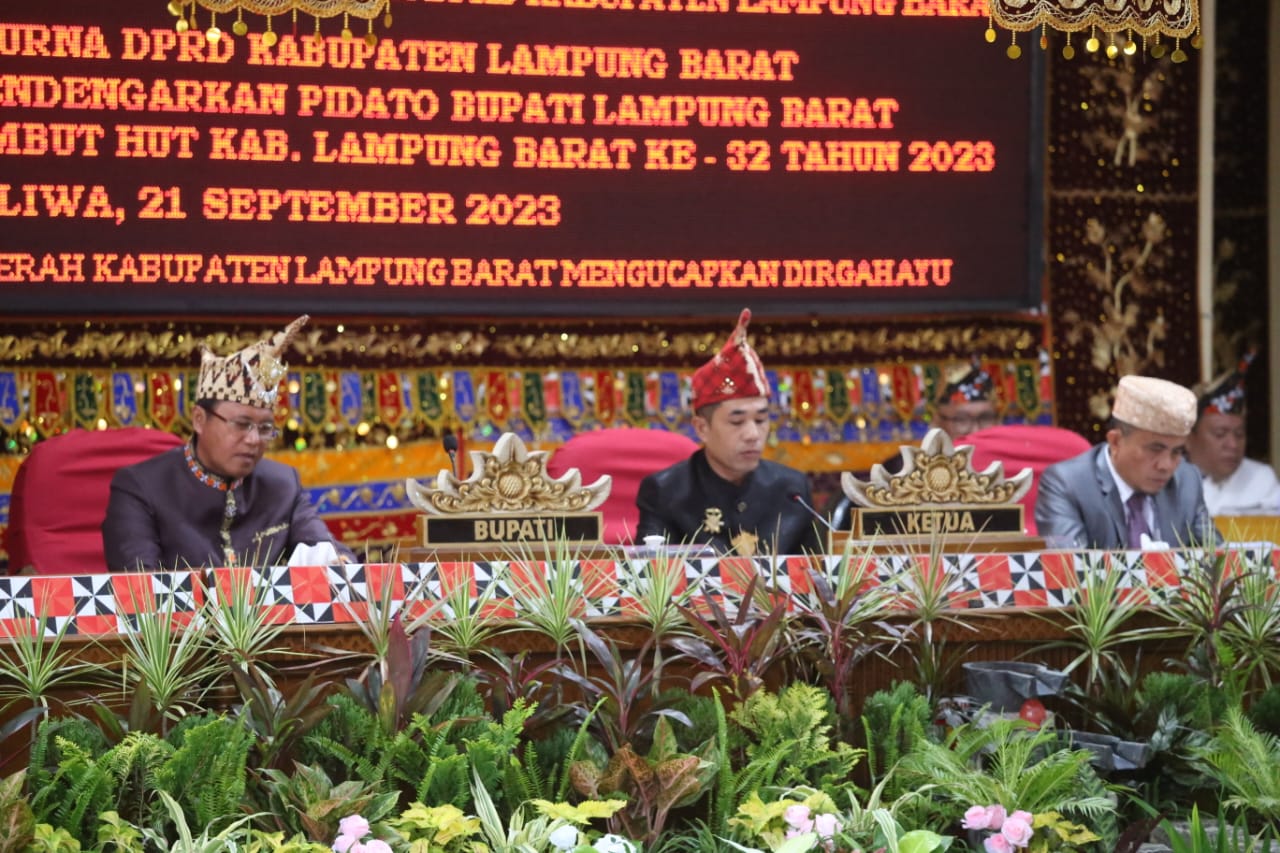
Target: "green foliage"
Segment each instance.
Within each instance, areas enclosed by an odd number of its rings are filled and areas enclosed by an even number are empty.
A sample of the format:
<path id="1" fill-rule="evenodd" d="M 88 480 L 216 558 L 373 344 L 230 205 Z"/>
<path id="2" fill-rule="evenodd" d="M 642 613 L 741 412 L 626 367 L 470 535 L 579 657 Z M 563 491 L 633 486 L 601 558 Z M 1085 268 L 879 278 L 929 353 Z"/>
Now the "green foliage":
<path id="1" fill-rule="evenodd" d="M 921 694 L 912 682 L 898 682 L 889 690 L 877 691 L 865 699 L 861 720 L 866 743 L 866 756 L 872 784 L 876 784 L 888 775 L 899 759 L 913 748 L 914 744 L 926 737 L 932 718 L 929 700 Z"/>
<path id="2" fill-rule="evenodd" d="M 111 746 L 101 729 L 83 717 L 74 716 L 61 718 L 47 718 L 38 725 L 28 764 L 28 788 L 32 791 L 39 791 L 51 783 L 63 758 L 60 742 L 74 745 L 95 758 L 105 752 Z"/>
<path id="3" fill-rule="evenodd" d="M 864 753 L 842 742 L 834 742 L 831 736 L 832 724 L 831 698 L 819 688 L 801 683 L 792 683 L 776 694 L 762 690 L 750 696 L 730 714 L 730 719 L 744 730 L 747 736 L 746 763 L 738 773 L 734 791 L 739 798 L 762 788 L 785 788 L 809 786 L 833 796 L 840 796 L 853 785 L 850 778 L 853 769 Z"/>
<path id="4" fill-rule="evenodd" d="M 1211 829 L 1201 816 L 1198 806 L 1193 807 L 1185 828 L 1165 818 L 1159 825 L 1164 837 L 1173 853 L 1267 853 L 1280 849 L 1273 836 L 1253 837 L 1243 819 L 1238 819 L 1233 823 L 1229 821 L 1225 813 L 1220 810 L 1215 826 Z"/>
<path id="5" fill-rule="evenodd" d="M 123 678 L 121 697 L 147 707 L 156 715 L 150 729 L 162 734 L 188 711 L 197 710 L 204 694 L 219 672 L 219 667 L 211 657 L 201 621 L 181 613 L 173 595 L 152 603 L 148 601 L 132 602 L 137 611 L 135 629 L 119 635 L 124 648 Z M 136 712 L 132 718 L 131 731 L 138 731 L 142 717 Z"/>
<path id="6" fill-rule="evenodd" d="M 1089 751 L 1056 749 L 1056 732 L 1042 730 L 1030 731 L 1020 721 L 996 720 L 984 729 L 969 723 L 952 730 L 942 744 L 920 739 L 898 765 L 903 784 L 911 788 L 930 788 L 931 799 L 946 822 L 957 821 L 967 807 L 976 804 L 999 804 L 1010 810 L 1023 810 L 1035 813 L 1054 811 L 1095 820 L 1115 809 L 1107 797 L 1081 795 L 1082 789 L 1094 787 L 1087 777 L 1093 776 Z"/>
<path id="7" fill-rule="evenodd" d="M 263 784 L 270 806 L 257 817 L 259 825 L 269 831 L 283 831 L 291 834 L 301 833 L 308 838 L 332 839 L 337 836 L 339 822 L 348 815 L 361 814 L 372 824 L 383 819 L 394 810 L 398 797 L 397 791 L 380 792 L 377 786 L 358 780 L 350 780 L 336 784 L 319 768 L 296 764 L 293 775 L 271 768 L 263 772 Z"/>
<path id="8" fill-rule="evenodd" d="M 627 807 L 610 818 L 610 829 L 628 838 L 642 841 L 646 849 L 662 835 L 671 810 L 695 802 L 709 789 L 714 775 L 714 762 L 697 755 L 678 753 L 667 719 L 663 718 L 657 724 L 652 748 L 647 756 L 638 755 L 628 743 L 612 755 L 604 767 L 591 760 L 576 761 L 570 768 L 571 780 L 578 793 L 591 799 L 606 799 L 620 795 L 628 800 Z"/>
<path id="9" fill-rule="evenodd" d="M 100 814 L 97 838 L 98 848 L 107 853 L 130 853 L 143 850 L 143 835 L 137 827 L 121 818 L 116 811 L 108 811 Z"/>
<path id="10" fill-rule="evenodd" d="M 1280 834 L 1280 738 L 1259 732 L 1248 720 L 1239 707 L 1228 708 L 1221 725 L 1216 729 L 1212 741 L 1203 747 L 1200 754 L 1206 766 L 1229 796 L 1222 803 L 1227 810 L 1243 812 L 1248 818 L 1264 820 L 1274 834 Z"/>
<path id="11" fill-rule="evenodd" d="M 690 690 L 695 693 L 705 684 L 723 681 L 732 696 L 740 700 L 761 688 L 767 673 L 790 654 L 789 622 L 786 597 L 774 596 L 761 586 L 762 578 L 759 574 L 751 576 L 742 594 L 731 601 L 725 592 L 726 604 L 719 603 L 714 595 L 706 597 L 703 610 L 681 605 L 679 609 L 697 636 L 674 636 L 670 645 L 701 670 L 691 681 Z"/>
<path id="12" fill-rule="evenodd" d="M 848 548 L 840 561 L 820 569 L 809 568 L 807 587 L 790 593 L 797 617 L 796 641 L 805 648 L 835 701 L 838 721 L 852 721 L 854 708 L 853 673 L 856 665 L 886 642 L 900 640 L 901 630 L 880 618 L 888 611 L 894 590 L 877 582 L 876 563 L 869 550 L 852 560 Z"/>
<path id="13" fill-rule="evenodd" d="M 653 639 L 649 637 L 636 652 L 626 654 L 612 638 L 606 639 L 576 619 L 579 640 L 594 659 L 589 669 L 585 666 L 581 672 L 564 663 L 555 670 L 561 679 L 577 687 L 583 698 L 578 701 L 566 700 L 575 721 L 588 723 L 594 735 L 612 752 L 627 744 L 638 750 L 647 749 L 653 726 L 660 716 L 688 725 L 689 721 L 683 714 L 662 704 L 664 697 L 670 699 L 670 694 L 655 694 L 657 669 L 646 665 Z"/>
<path id="14" fill-rule="evenodd" d="M 331 775 L 343 774 L 376 786 L 394 787 L 407 798 L 437 805 L 451 804 L 465 809 L 471 805 L 471 778 L 474 769 L 488 789 L 509 806 L 520 800 L 506 801 L 505 792 L 508 785 L 519 793 L 542 785 L 520 761 L 523 728 L 534 709 L 520 700 L 496 722 L 484 715 L 483 704 L 472 678 L 459 678 L 430 715 L 417 714 L 397 731 L 388 732 L 381 717 L 349 696 L 337 695 L 329 700 L 333 710 L 305 739 L 299 754 L 302 760 L 320 766 Z"/>
<path id="15" fill-rule="evenodd" d="M 223 718 L 216 718 L 183 730 L 180 737 L 174 738 L 176 748 L 163 766 L 157 769 L 154 780 L 158 789 L 171 795 L 183 812 L 197 826 L 207 826 L 219 818 L 239 812 L 245 792 L 247 774 L 246 763 L 252 743 L 252 736 L 240 722 Z"/>
<path id="16" fill-rule="evenodd" d="M 249 815 L 233 820 L 226 815 L 227 825 L 212 836 L 215 826 L 206 826 L 199 836 L 193 835 L 181 807 L 167 792 L 159 791 L 159 798 L 169 820 L 176 828 L 176 839 L 171 840 L 150 828 L 143 828 L 144 837 L 159 848 L 174 853 L 238 853 L 241 843 L 250 837 Z"/>
<path id="17" fill-rule="evenodd" d="M 295 752 L 303 737 L 331 712 L 334 707 L 325 701 L 329 686 L 327 682 L 316 683 L 314 672 L 285 695 L 260 669 L 232 666 L 230 671 L 241 700 L 239 715 L 243 723 L 253 734 L 254 766 L 280 769 L 289 765 L 295 758 Z"/>
<path id="18" fill-rule="evenodd" d="M 444 853 L 448 851 L 461 851 L 469 848 L 467 840 L 481 831 L 480 819 L 465 815 L 460 809 L 451 805 L 428 807 L 419 802 L 413 802 L 405 812 L 387 822 L 390 827 L 404 843 L 414 842 L 415 846 L 431 853 Z"/>
<path id="19" fill-rule="evenodd" d="M 1249 708 L 1249 719 L 1259 730 L 1272 735 L 1280 736 L 1280 685 L 1273 685 L 1256 698 Z"/>
<path id="20" fill-rule="evenodd" d="M 113 809 L 133 823 L 142 823 L 150 819 L 150 810 L 156 787 L 155 774 L 173 752 L 173 746 L 149 733 L 135 732 L 129 734 L 123 741 L 97 757 L 73 743 L 59 739 L 56 744 L 62 756 L 52 779 L 34 795 L 33 806 L 38 818 L 65 830 L 86 845 L 96 836 L 98 814 Z"/>
<path id="21" fill-rule="evenodd" d="M 22 770 L 0 780 L 0 853 L 19 853 L 34 836 L 36 821 L 33 813 L 23 794 L 25 774 Z"/>

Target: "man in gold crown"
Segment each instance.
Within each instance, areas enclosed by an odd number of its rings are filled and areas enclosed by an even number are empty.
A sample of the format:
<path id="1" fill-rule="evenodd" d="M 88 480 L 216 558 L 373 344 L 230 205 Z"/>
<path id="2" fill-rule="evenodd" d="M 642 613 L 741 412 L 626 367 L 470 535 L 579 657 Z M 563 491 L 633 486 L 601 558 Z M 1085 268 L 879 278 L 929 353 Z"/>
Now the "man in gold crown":
<path id="1" fill-rule="evenodd" d="M 282 351 L 309 318 L 304 315 L 270 338 L 221 359 L 204 348 L 192 418 L 193 436 L 187 444 L 118 471 L 112 480 L 106 517 L 102 526 L 108 569 L 122 571 L 279 564 L 288 559 L 297 546 L 327 543 L 335 550 L 334 561 L 355 559 L 350 550 L 336 542 L 303 491 L 296 469 L 262 457 L 268 443 L 278 435 L 272 414 L 285 368 L 280 360 Z"/>
<path id="2" fill-rule="evenodd" d="M 1048 467 L 1041 478 L 1035 510 L 1038 532 L 1053 546 L 1117 550 L 1214 544 L 1221 540 L 1205 507 L 1199 472 L 1184 460 L 1188 438 L 1196 419 L 1196 396 L 1190 389 L 1162 379 L 1133 375 L 1120 378 L 1106 441 L 1077 456 Z"/>
<path id="3" fill-rule="evenodd" d="M 750 556 L 760 553 L 797 554 L 823 551 L 822 541 L 815 527 L 807 479 L 801 472 L 761 458 L 771 429 L 769 410 L 770 390 L 760 359 L 745 337 L 751 312 L 744 309 L 729 341 L 713 359 L 695 372 L 693 379 L 693 426 L 704 446 L 689 458 L 643 479 L 636 500 L 640 513 L 637 538 L 659 534 L 673 544 L 706 544 L 723 554 Z"/>

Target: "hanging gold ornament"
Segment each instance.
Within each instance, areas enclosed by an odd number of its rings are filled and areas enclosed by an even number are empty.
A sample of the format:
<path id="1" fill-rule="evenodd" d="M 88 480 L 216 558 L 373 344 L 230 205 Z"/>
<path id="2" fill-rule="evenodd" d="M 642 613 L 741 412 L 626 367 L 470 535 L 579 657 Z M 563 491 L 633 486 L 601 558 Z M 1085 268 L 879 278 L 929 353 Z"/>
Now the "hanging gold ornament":
<path id="1" fill-rule="evenodd" d="M 278 35 L 272 32 L 269 23 L 272 17 L 287 12 L 296 17 L 297 13 L 313 16 L 317 22 L 342 16 L 341 36 L 345 39 L 355 38 L 349 23 L 352 18 L 368 21 L 371 35 L 364 38 L 371 46 L 377 43 L 372 31 L 373 22 L 381 16 L 385 27 L 391 26 L 390 0 L 167 0 L 166 9 L 177 18 L 175 28 L 180 32 L 198 29 L 194 19 L 197 6 L 214 14 L 236 14 L 236 19 L 230 31 L 237 36 L 246 36 L 250 28 L 243 18 L 244 13 L 260 15 L 267 19 L 268 24 L 261 43 L 269 48 L 278 42 Z M 210 41 L 217 41 L 222 35 L 222 31 L 212 24 L 204 33 Z M 189 4 L 192 11 L 191 20 L 184 14 Z"/>
<path id="2" fill-rule="evenodd" d="M 1099 30 L 1112 35 L 1112 43 L 1106 49 L 1107 55 L 1114 60 L 1122 51 L 1129 56 L 1137 54 L 1136 36 L 1157 38 L 1151 56 L 1158 58 L 1155 52 L 1161 35 L 1174 39 L 1191 38 L 1192 47 L 1200 48 L 1202 40 L 1199 31 L 1199 0 L 1051 0 L 988 0 L 989 29 L 995 25 L 1014 32 L 1025 32 L 1048 28 L 1068 33 L 1089 30 L 1091 35 L 1085 44 L 1086 51 L 1095 52 L 1102 46 L 1096 34 Z M 1115 42 L 1115 34 L 1124 34 L 1125 40 L 1119 46 Z M 1186 52 L 1180 52 L 1180 62 L 1185 60 Z"/>

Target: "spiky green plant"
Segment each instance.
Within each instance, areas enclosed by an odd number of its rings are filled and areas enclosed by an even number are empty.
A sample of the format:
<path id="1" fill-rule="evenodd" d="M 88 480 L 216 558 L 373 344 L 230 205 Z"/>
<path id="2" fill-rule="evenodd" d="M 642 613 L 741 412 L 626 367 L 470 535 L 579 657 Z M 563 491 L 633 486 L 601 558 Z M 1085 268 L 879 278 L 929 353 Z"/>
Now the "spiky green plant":
<path id="1" fill-rule="evenodd" d="M 898 601 L 911 615 L 911 621 L 904 632 L 903 640 L 915 665 L 919 685 L 931 704 L 936 703 L 953 670 L 960 663 L 965 651 L 949 648 L 947 643 L 939 634 L 939 626 L 945 625 L 976 632 L 976 627 L 957 617 L 953 602 L 962 596 L 962 575 L 953 569 L 944 556 L 947 537 L 939 532 L 930 536 L 927 555 L 907 553 L 906 568 L 887 583 L 899 593 Z M 976 615 L 971 611 L 967 611 L 968 616 Z"/>
<path id="2" fill-rule="evenodd" d="M 1103 559 L 1086 559 L 1081 578 L 1071 573 L 1067 587 L 1072 590 L 1072 607 L 1056 609 L 1050 614 L 1042 614 L 1034 610 L 1026 611 L 1039 618 L 1061 625 L 1068 635 L 1067 639 L 1041 645 L 1032 650 L 1034 654 L 1061 648 L 1073 650 L 1077 655 L 1063 668 L 1067 674 L 1084 667 L 1084 688 L 1087 694 L 1096 695 L 1109 674 L 1125 670 L 1126 665 L 1122 650 L 1144 640 L 1158 639 L 1167 633 L 1156 627 L 1138 628 L 1130 627 L 1136 615 L 1145 610 L 1146 604 L 1143 597 L 1121 586 L 1122 573 L 1109 567 Z"/>
<path id="3" fill-rule="evenodd" d="M 468 583 L 463 582 L 455 583 L 449 591 L 434 599 L 424 599 L 424 610 L 412 618 L 406 629 L 412 634 L 424 627 L 433 632 L 436 646 L 461 663 L 465 672 L 470 670 L 473 661 L 491 645 L 491 641 L 499 629 L 499 623 L 492 611 L 498 585 L 496 579 L 473 594 Z"/>
<path id="4" fill-rule="evenodd" d="M 1258 566 L 1245 572 L 1237 587 L 1237 595 L 1242 608 L 1231 615 L 1223 629 L 1223 639 L 1233 650 L 1244 671 L 1243 680 L 1246 686 L 1261 692 L 1271 687 L 1280 673 L 1280 585 L 1268 567 Z"/>
<path id="5" fill-rule="evenodd" d="M 143 696 L 157 715 L 161 732 L 167 732 L 170 724 L 188 711 L 196 708 L 222 668 L 210 656 L 203 623 L 193 615 L 179 612 L 174 595 L 157 598 L 154 603 L 134 602 L 136 610 L 136 628 L 119 635 L 123 648 L 120 694 L 125 701 Z"/>
<path id="6" fill-rule="evenodd" d="M 71 620 L 66 620 L 50 635 L 43 627 L 51 623 L 44 611 L 36 619 L 11 619 L 0 646 L 0 713 L 7 712 L 16 705 L 41 709 L 46 713 L 53 702 L 55 690 L 86 677 L 93 669 L 90 665 L 75 662 L 75 651 L 63 646 Z"/>
<path id="7" fill-rule="evenodd" d="M 553 643 L 558 657 L 565 657 L 577 635 L 577 624 L 592 609 L 591 600 L 578 568 L 581 555 L 579 549 L 563 537 L 546 544 L 545 551 L 536 552 L 533 546 L 523 542 L 503 572 L 516 607 L 516 614 L 509 631 L 531 630 L 546 637 Z M 579 657 L 585 660 L 585 648 L 579 648 Z"/>
<path id="8" fill-rule="evenodd" d="M 224 661 L 228 668 L 259 669 L 268 657 L 293 653 L 278 641 L 287 624 L 275 620 L 268 604 L 271 589 L 270 578 L 266 573 L 258 573 L 256 580 L 251 569 L 236 569 L 221 575 L 227 582 L 205 588 L 201 615 L 208 630 L 208 641 L 215 654 Z"/>

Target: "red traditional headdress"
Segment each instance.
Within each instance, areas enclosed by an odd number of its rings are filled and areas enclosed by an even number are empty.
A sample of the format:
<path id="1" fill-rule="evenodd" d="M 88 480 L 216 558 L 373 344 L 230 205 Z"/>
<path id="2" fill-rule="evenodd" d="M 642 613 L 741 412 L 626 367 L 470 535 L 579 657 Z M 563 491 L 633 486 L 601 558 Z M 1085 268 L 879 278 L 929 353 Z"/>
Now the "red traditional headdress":
<path id="1" fill-rule="evenodd" d="M 770 388 L 760 359 L 747 340 L 747 329 L 751 316 L 750 309 L 742 309 L 737 326 L 727 342 L 716 356 L 696 371 L 693 377 L 693 407 L 695 411 L 705 406 L 733 399 L 770 396 Z"/>

